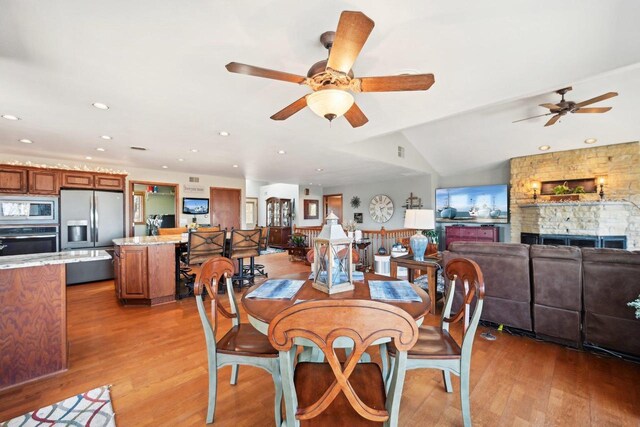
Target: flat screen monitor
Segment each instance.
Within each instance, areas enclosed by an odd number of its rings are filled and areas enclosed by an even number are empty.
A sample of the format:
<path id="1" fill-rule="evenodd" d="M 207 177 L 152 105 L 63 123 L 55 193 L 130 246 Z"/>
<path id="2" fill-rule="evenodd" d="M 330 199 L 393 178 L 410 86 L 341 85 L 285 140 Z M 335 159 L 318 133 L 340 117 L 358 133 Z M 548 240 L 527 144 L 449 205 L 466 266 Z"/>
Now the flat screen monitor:
<path id="1" fill-rule="evenodd" d="M 209 199 L 205 198 L 191 198 L 183 197 L 183 207 L 182 212 L 185 214 L 199 215 L 200 214 L 209 214 Z"/>
<path id="2" fill-rule="evenodd" d="M 509 223 L 508 210 L 509 203 L 508 198 L 508 185 L 504 184 L 492 185 L 448 188 L 442 188 L 436 189 L 436 222 L 462 223 Z"/>

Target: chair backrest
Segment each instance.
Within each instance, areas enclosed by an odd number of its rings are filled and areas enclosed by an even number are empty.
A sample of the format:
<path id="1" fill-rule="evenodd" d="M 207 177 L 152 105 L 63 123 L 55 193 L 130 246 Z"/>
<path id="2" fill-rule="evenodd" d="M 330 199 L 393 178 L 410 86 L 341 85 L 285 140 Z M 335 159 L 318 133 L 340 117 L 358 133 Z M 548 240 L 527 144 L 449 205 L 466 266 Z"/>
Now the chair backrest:
<path id="1" fill-rule="evenodd" d="M 418 337 L 418 329 L 415 320 L 405 311 L 392 305 L 376 301 L 360 300 L 333 300 L 327 299 L 303 302 L 292 306 L 277 315 L 270 324 L 268 336 L 271 343 L 280 352 L 281 368 L 283 379 L 294 392 L 286 395 L 287 419 L 307 420 L 316 417 L 329 407 L 340 392 L 344 393 L 353 408 L 360 416 L 372 421 L 381 422 L 388 420 L 391 411 L 398 406 L 403 383 L 407 350 L 414 345 Z M 349 382 L 349 378 L 365 350 L 372 345 L 385 342 L 385 338 L 392 338 L 398 350 L 398 362 L 394 368 L 394 377 L 387 399 L 385 410 L 370 408 L 360 399 Z M 298 408 L 292 369 L 296 348 L 293 341 L 297 344 L 313 343 L 323 352 L 335 376 L 336 380 L 318 401 L 305 408 Z M 353 350 L 344 364 L 344 370 L 333 348 L 334 341 L 347 337 L 353 341 Z"/>
<path id="2" fill-rule="evenodd" d="M 230 259 L 222 257 L 218 257 L 209 259 L 202 264 L 200 271 L 197 275 L 194 286 L 194 292 L 199 313 L 204 329 L 207 346 L 215 350 L 217 325 L 217 313 L 219 312 L 225 317 L 232 319 L 232 323 L 235 327 L 239 324 L 238 311 L 238 307 L 234 297 L 233 287 L 231 282 L 231 278 L 234 272 L 234 264 Z M 230 311 L 227 311 L 221 303 L 218 297 L 218 284 L 224 277 L 230 302 Z M 203 294 L 205 289 L 211 300 L 210 316 L 207 315 L 203 300 Z"/>
<path id="3" fill-rule="evenodd" d="M 218 231 L 206 232 L 198 231 L 196 232 L 189 233 L 187 256 L 187 264 L 199 264 L 214 256 L 222 256 L 224 252 L 225 242 L 225 231 Z"/>
<path id="4" fill-rule="evenodd" d="M 259 255 L 260 240 L 261 230 L 257 229 L 251 230 L 237 230 L 233 229 L 231 235 L 231 256 L 234 257 L 240 256 L 244 257 L 257 256 Z"/>
<path id="5" fill-rule="evenodd" d="M 187 228 L 185 227 L 177 227 L 173 228 L 159 228 L 158 231 L 159 235 L 176 235 L 188 232 Z"/>
<path id="6" fill-rule="evenodd" d="M 450 283 L 444 308 L 442 314 L 441 325 L 443 330 L 448 330 L 450 324 L 463 321 L 463 339 L 461 348 L 464 357 L 465 353 L 470 356 L 471 349 L 477 326 L 481 316 L 485 293 L 484 280 L 482 272 L 476 262 L 472 260 L 464 258 L 454 258 L 447 263 L 445 269 L 445 274 Z M 457 312 L 452 317 L 451 310 L 453 299 L 457 286 L 461 286 L 463 291 L 463 301 Z"/>
<path id="7" fill-rule="evenodd" d="M 260 231 L 260 245 L 259 249 L 262 250 L 266 250 L 268 246 L 269 237 L 270 229 L 269 227 L 259 227 Z"/>
<path id="8" fill-rule="evenodd" d="M 206 227 L 198 227 L 197 231 L 200 232 L 208 232 L 217 231 L 221 231 L 221 227 L 220 224 L 216 226 Z"/>

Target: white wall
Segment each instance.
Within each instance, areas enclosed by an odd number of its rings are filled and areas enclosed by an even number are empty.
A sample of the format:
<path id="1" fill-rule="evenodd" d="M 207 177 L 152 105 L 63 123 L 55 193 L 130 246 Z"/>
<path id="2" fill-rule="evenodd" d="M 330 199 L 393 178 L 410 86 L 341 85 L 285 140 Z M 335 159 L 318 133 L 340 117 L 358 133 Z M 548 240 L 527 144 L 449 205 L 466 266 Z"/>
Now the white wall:
<path id="1" fill-rule="evenodd" d="M 357 229 L 378 230 L 383 226 L 388 230 L 404 228 L 404 214 L 406 209 L 402 207 L 412 192 L 414 196 L 422 198 L 423 208 L 432 208 L 432 196 L 431 179 L 429 175 L 421 175 L 421 176 L 391 179 L 385 181 L 362 184 L 345 185 L 328 187 L 323 190 L 324 194 L 343 194 L 343 217 L 345 222 L 353 219 L 353 214 L 357 212 L 363 213 L 363 224 L 357 224 Z M 369 205 L 372 198 L 379 193 L 389 196 L 394 205 L 394 213 L 389 221 L 385 223 L 374 222 L 369 214 Z M 358 196 L 361 202 L 360 207 L 356 209 L 352 208 L 350 203 L 352 196 Z"/>
<path id="2" fill-rule="evenodd" d="M 298 185 L 277 183 L 276 184 L 272 184 L 261 186 L 259 191 L 258 206 L 258 225 L 262 226 L 266 226 L 266 199 L 273 197 L 291 199 L 295 204 L 295 208 L 297 212 L 299 202 L 298 201 L 298 191 L 299 193 Z"/>
<path id="3" fill-rule="evenodd" d="M 260 187 L 270 184 L 268 182 L 264 181 L 258 181 L 246 179 L 246 185 L 245 183 L 246 193 L 246 197 L 249 198 L 259 198 L 260 191 Z"/>
<path id="4" fill-rule="evenodd" d="M 245 196 L 245 179 L 188 173 L 165 170 L 159 170 L 136 168 L 126 168 L 128 173 L 127 180 L 157 182 L 167 184 L 175 184 L 179 186 L 177 196 L 182 204 L 182 197 L 187 196 L 209 198 L 209 187 L 236 188 L 241 190 L 241 224 L 245 223 L 245 212 L 244 208 Z M 16 160 L 24 163 L 28 161 L 39 164 L 45 164 L 53 166 L 57 164 L 64 164 L 71 167 L 78 166 L 83 167 L 85 163 L 79 163 L 66 160 L 47 158 L 40 158 L 15 155 L 0 154 L 0 163 L 5 163 Z M 185 225 L 191 221 L 191 215 L 182 215 L 180 206 L 177 218 L 178 225 Z M 94 169 L 98 167 L 116 169 L 123 169 L 123 167 L 109 164 L 102 164 L 86 163 L 88 167 Z M 126 210 L 127 224 L 131 225 L 128 218 L 130 197 L 128 193 L 129 185 L 127 181 L 126 190 Z M 208 215 L 200 215 L 197 223 L 208 224 L 210 220 Z M 189 177 L 196 176 L 200 178 L 199 183 L 189 183 Z M 126 229 L 127 236 L 130 231 L 130 225 Z"/>
<path id="5" fill-rule="evenodd" d="M 311 186 L 300 186 L 299 191 L 298 202 L 296 202 L 296 211 L 297 209 L 295 224 L 302 227 L 307 226 L 317 226 L 322 224 L 323 216 L 323 187 L 310 185 Z M 304 220 L 304 199 L 309 200 L 318 200 L 319 210 L 318 219 L 312 219 Z M 309 195 L 305 195 L 305 189 L 309 189 Z"/>

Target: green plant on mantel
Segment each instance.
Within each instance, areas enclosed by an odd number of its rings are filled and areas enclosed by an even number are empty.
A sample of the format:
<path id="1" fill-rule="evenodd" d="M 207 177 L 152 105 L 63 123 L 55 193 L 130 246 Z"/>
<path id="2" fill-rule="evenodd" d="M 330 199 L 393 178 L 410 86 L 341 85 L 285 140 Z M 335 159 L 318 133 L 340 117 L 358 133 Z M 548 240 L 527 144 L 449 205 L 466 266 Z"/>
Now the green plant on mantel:
<path id="1" fill-rule="evenodd" d="M 576 186 L 576 187 L 572 189 L 568 186 L 568 182 L 566 180 L 563 184 L 555 186 L 553 189 L 553 191 L 555 195 L 573 194 L 581 194 L 585 193 L 584 187 L 582 186 Z"/>

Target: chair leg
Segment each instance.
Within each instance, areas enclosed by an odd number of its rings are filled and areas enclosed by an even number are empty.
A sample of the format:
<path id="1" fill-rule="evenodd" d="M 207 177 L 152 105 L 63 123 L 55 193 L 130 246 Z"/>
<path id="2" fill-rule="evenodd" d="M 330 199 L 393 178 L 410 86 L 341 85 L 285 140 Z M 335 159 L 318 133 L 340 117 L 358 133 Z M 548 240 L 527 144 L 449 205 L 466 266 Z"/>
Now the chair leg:
<path id="1" fill-rule="evenodd" d="M 211 364 L 211 358 L 209 358 L 209 390 L 208 405 L 206 423 L 210 424 L 214 422 L 215 412 L 216 407 L 217 387 L 217 368 L 215 358 Z"/>
<path id="2" fill-rule="evenodd" d="M 279 362 L 277 359 L 275 360 L 276 364 L 272 369 L 272 375 L 274 383 L 275 389 L 275 405 L 274 410 L 276 427 L 281 427 L 282 421 L 282 407 L 283 389 L 280 371 L 279 368 Z"/>
<path id="3" fill-rule="evenodd" d="M 463 425 L 466 427 L 470 427 L 471 425 L 470 405 L 469 386 L 469 376 L 470 372 L 469 366 L 462 366 L 460 374 L 460 387 L 461 405 L 463 420 Z"/>
<path id="4" fill-rule="evenodd" d="M 451 380 L 451 375 L 449 371 L 447 370 L 443 370 L 442 372 L 444 384 L 445 384 L 445 389 L 447 393 L 451 393 L 453 390 Z"/>
<path id="5" fill-rule="evenodd" d="M 239 369 L 239 365 L 237 364 L 233 364 L 232 366 L 231 373 L 230 384 L 232 385 L 236 385 L 237 383 Z"/>

